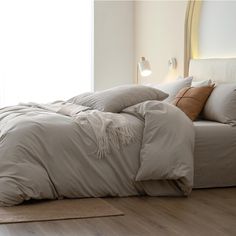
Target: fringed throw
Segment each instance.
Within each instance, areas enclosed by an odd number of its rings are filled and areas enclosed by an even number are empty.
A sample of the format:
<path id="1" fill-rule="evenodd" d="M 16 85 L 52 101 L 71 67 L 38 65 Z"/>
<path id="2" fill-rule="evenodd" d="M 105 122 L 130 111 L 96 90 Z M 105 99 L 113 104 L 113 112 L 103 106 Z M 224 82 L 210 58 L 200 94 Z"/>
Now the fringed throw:
<path id="1" fill-rule="evenodd" d="M 97 158 L 100 159 L 109 155 L 110 151 L 110 145 L 118 150 L 120 147 L 120 145 L 126 145 L 135 140 L 134 132 L 128 125 L 127 121 L 125 117 L 119 114 L 99 111 L 95 110 L 90 110 L 88 111 L 82 112 L 77 115 L 73 117 L 74 119 L 80 126 L 86 132 L 92 131 L 95 135 L 98 149 L 97 150 Z"/>

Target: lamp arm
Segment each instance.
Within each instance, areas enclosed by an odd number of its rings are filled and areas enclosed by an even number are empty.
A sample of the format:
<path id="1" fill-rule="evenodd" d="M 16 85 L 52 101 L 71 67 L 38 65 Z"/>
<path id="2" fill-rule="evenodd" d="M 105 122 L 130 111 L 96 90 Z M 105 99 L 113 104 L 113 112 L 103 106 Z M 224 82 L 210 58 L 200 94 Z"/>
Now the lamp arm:
<path id="1" fill-rule="evenodd" d="M 137 63 L 137 68 L 136 81 L 137 86 L 139 83 L 139 70 L 138 65 Z"/>

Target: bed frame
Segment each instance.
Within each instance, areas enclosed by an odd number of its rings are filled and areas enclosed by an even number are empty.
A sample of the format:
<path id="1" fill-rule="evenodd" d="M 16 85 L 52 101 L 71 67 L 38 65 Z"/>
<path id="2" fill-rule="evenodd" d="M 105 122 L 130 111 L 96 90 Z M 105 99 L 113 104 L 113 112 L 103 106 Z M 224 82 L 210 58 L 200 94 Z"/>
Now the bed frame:
<path id="1" fill-rule="evenodd" d="M 202 156 L 195 152 L 195 157 L 194 161 L 195 165 L 194 184 L 194 188 L 224 187 L 236 186 L 236 150 L 235 152 L 235 159 L 232 154 L 228 158 L 227 154 L 223 155 L 220 154 L 215 156 L 209 152 L 209 155 Z M 194 59 L 190 60 L 189 67 L 189 76 L 193 76 L 193 81 L 198 81 L 210 79 L 217 84 L 224 83 L 236 83 L 236 59 Z M 221 137 L 217 137 L 210 133 L 208 135 L 210 144 L 211 141 L 217 145 L 217 143 L 214 138 L 214 136 L 219 141 Z M 230 129 L 236 129 L 236 127 L 229 127 L 229 132 L 235 132 Z M 221 135 L 224 138 L 225 133 Z M 234 142 L 232 139 L 232 143 Z M 227 149 L 225 153 L 227 153 Z M 216 134 L 219 135 L 219 133 Z"/>
<path id="2" fill-rule="evenodd" d="M 195 81 L 205 80 L 210 79 L 215 82 L 218 83 L 225 83 L 236 82 L 236 58 L 225 59 L 223 58 L 221 59 L 194 59 L 190 60 L 189 67 L 189 76 L 193 76 Z"/>

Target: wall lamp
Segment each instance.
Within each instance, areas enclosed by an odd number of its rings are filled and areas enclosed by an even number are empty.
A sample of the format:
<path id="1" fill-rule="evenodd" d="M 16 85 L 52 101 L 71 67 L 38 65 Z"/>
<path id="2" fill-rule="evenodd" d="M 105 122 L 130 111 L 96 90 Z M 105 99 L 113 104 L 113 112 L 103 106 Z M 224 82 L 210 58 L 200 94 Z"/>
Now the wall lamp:
<path id="1" fill-rule="evenodd" d="M 152 72 L 151 67 L 149 62 L 145 57 L 141 57 L 139 63 L 138 61 L 137 70 L 137 85 L 139 82 L 139 72 L 142 77 L 146 77 L 152 74 Z"/>

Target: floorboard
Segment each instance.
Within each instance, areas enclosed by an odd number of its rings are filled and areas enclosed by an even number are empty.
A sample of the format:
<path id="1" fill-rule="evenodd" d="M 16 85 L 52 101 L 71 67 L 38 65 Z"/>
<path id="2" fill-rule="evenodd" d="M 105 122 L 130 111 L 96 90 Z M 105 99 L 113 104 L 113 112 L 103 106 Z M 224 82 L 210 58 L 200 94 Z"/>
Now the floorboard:
<path id="1" fill-rule="evenodd" d="M 44 222 L 27 223 L 0 225 L 0 236 L 28 236 L 32 235 L 37 236 L 112 236 L 160 236 L 158 235 L 171 236 L 212 236 L 210 235 L 218 236 L 236 236 L 236 188 L 222 188 L 220 189 L 214 189 L 194 190 L 191 196 L 187 198 L 159 197 L 140 197 L 118 198 L 106 198 L 108 202 L 125 213 L 125 216 L 85 219 Z"/>

